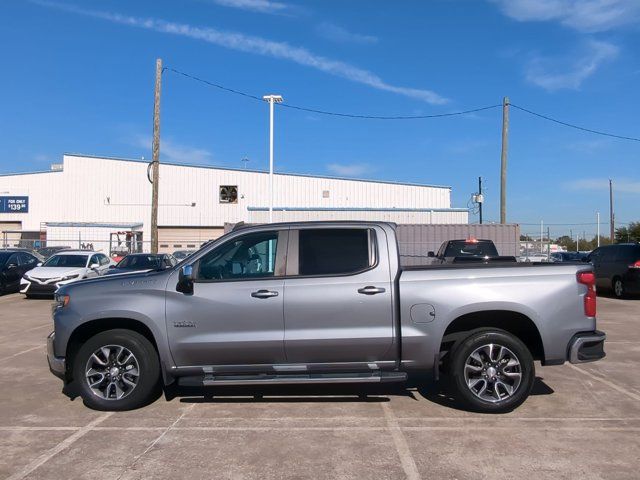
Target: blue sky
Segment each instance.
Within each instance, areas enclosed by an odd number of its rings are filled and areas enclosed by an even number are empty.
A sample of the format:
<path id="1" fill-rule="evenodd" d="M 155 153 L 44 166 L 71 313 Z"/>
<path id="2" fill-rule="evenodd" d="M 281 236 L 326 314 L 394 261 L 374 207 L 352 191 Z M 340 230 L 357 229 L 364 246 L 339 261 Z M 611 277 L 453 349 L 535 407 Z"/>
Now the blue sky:
<path id="1" fill-rule="evenodd" d="M 287 103 L 324 110 L 371 115 L 418 115 L 444 113 L 497 104 L 507 94 L 514 104 L 573 123 L 626 136 L 640 137 L 640 2 L 633 0 L 565 0 L 319 1 L 267 0 L 102 1 L 8 0 L 0 4 L 0 49 L 3 65 L 0 81 L 0 172 L 43 170 L 67 152 L 150 158 L 155 58 L 162 57 L 166 66 L 254 95 L 281 93 Z M 453 186 L 453 206 L 464 207 L 482 175 L 486 189 L 485 220 L 498 219 L 501 112 L 499 108 L 457 117 L 406 121 L 362 120 L 324 116 L 290 109 L 276 108 L 276 170 L 449 185 Z M 509 157 L 508 220 L 523 223 L 590 223 L 599 209 L 605 222 L 608 216 L 608 177 L 615 179 L 617 219 L 623 223 L 640 219 L 640 142 L 623 141 L 572 130 L 512 109 Z M 166 161 L 242 167 L 242 157 L 250 158 L 249 168 L 268 168 L 268 105 L 214 89 L 167 71 L 163 75 L 161 156 Z M 552 234 L 563 234 L 569 227 L 552 227 Z M 595 225 L 584 225 L 573 230 L 595 231 Z"/>

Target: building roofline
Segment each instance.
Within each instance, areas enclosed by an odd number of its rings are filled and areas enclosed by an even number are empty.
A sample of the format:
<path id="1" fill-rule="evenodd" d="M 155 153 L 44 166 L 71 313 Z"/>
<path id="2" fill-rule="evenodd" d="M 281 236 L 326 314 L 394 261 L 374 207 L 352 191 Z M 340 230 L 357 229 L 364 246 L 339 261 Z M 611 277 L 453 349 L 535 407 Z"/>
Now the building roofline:
<path id="1" fill-rule="evenodd" d="M 127 222 L 123 223 L 113 222 L 45 222 L 47 227 L 74 227 L 78 228 L 83 227 L 106 228 L 139 228 L 143 227 L 143 222 Z"/>
<path id="2" fill-rule="evenodd" d="M 273 207 L 273 211 L 333 211 L 356 212 L 367 212 L 371 211 L 392 212 L 463 212 L 469 213 L 467 208 L 400 208 L 378 207 Z M 269 207 L 256 207 L 248 206 L 247 211 L 268 211 Z"/>
<path id="3" fill-rule="evenodd" d="M 0 177 L 14 176 L 25 175 L 41 174 L 52 173 L 60 173 L 63 171 L 61 170 L 43 170 L 41 171 L 19 172 L 0 173 Z"/>
<path id="4" fill-rule="evenodd" d="M 317 175 L 297 173 L 281 172 L 274 172 L 274 175 L 314 178 L 375 183 L 410 186 L 437 188 L 452 190 L 451 186 L 442 185 L 426 184 L 411 182 L 388 181 L 382 180 L 355 178 L 326 175 Z M 248 169 L 232 167 L 170 162 L 163 162 L 161 163 L 166 165 L 195 168 L 199 168 L 242 172 L 268 174 L 267 170 Z M 141 159 L 107 156 L 90 155 L 78 153 L 65 152 L 63 156 L 101 159 L 105 160 L 122 161 L 148 164 L 150 161 Z"/>

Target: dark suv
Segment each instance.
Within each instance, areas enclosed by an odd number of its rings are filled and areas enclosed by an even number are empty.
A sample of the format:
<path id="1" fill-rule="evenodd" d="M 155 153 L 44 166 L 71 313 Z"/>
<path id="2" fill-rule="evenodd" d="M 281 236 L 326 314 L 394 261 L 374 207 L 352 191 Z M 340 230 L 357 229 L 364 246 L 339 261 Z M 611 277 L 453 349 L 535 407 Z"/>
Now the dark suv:
<path id="1" fill-rule="evenodd" d="M 622 298 L 627 295 L 640 294 L 640 243 L 625 243 L 598 247 L 589 255 L 588 260 L 593 264 L 596 275 L 596 285 L 598 288 L 611 289 L 617 298 Z"/>

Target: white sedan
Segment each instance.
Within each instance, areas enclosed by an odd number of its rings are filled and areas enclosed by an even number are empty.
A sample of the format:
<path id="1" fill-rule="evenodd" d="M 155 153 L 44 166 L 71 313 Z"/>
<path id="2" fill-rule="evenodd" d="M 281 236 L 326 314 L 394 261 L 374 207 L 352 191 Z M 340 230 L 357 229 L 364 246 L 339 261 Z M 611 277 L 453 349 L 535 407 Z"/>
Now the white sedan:
<path id="1" fill-rule="evenodd" d="M 95 277 L 103 274 L 109 268 L 111 261 L 105 254 L 91 251 L 76 251 L 66 250 L 52 256 L 43 264 L 25 273 L 20 281 L 20 292 L 25 294 L 27 298 L 38 296 L 52 296 L 59 286 L 81 279 Z"/>

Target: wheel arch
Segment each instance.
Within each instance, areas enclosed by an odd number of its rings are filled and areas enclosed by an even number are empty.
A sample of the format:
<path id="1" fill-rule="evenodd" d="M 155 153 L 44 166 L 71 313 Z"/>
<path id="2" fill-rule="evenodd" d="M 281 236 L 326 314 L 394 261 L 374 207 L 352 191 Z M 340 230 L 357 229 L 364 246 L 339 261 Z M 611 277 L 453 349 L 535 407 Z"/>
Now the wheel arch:
<path id="1" fill-rule="evenodd" d="M 115 329 L 121 329 L 133 331 L 145 337 L 151 343 L 159 358 L 161 366 L 163 365 L 157 341 L 151 329 L 141 321 L 129 318 L 105 318 L 90 320 L 78 326 L 71 334 L 67 343 L 65 355 L 67 368 L 65 378 L 67 382 L 73 381 L 73 365 L 75 360 L 75 356 L 83 343 L 95 335 L 102 332 Z M 163 377 L 167 383 L 165 376 L 165 369 L 161 367 Z"/>
<path id="2" fill-rule="evenodd" d="M 450 322 L 444 332 L 440 344 L 440 352 L 441 356 L 445 355 L 457 341 L 466 337 L 466 333 L 479 328 L 497 328 L 512 334 L 521 340 L 530 351 L 534 359 L 544 362 L 544 346 L 540 332 L 534 321 L 523 313 L 511 310 L 486 310 L 462 314 Z"/>

